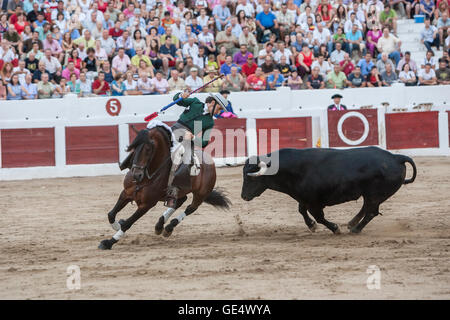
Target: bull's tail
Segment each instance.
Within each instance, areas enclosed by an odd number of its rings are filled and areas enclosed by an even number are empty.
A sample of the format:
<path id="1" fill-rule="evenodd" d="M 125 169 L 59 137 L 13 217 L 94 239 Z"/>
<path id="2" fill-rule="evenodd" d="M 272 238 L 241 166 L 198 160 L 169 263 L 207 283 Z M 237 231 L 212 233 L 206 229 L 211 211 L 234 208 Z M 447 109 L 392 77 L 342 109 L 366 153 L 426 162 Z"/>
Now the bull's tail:
<path id="1" fill-rule="evenodd" d="M 215 207 L 216 208 L 220 208 L 225 210 L 230 208 L 231 203 L 230 199 L 226 196 L 223 190 L 219 188 L 216 188 L 210 193 L 204 201 L 205 202 Z"/>
<path id="2" fill-rule="evenodd" d="M 404 184 L 408 184 L 414 182 L 415 178 L 416 178 L 417 172 L 416 166 L 414 162 L 410 157 L 402 155 L 397 155 L 398 159 L 403 163 L 407 163 L 411 164 L 413 170 L 413 174 L 411 178 L 409 179 L 405 179 Z"/>

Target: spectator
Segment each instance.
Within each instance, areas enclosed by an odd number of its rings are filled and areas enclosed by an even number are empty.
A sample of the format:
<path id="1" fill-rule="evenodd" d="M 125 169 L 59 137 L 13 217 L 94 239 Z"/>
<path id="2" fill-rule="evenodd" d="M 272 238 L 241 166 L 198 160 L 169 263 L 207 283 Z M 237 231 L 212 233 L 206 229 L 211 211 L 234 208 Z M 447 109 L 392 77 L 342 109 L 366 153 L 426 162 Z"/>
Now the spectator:
<path id="1" fill-rule="evenodd" d="M 311 68 L 319 67 L 319 73 L 324 79 L 329 72 L 332 70 L 331 66 L 328 61 L 325 60 L 323 54 L 319 54 L 316 60 L 312 63 Z"/>
<path id="2" fill-rule="evenodd" d="M 333 45 L 332 48 L 329 49 L 332 49 L 327 51 L 331 52 L 333 51 L 335 47 L 335 43 L 339 42 L 340 44 L 341 42 L 341 48 L 346 51 L 348 52 L 347 41 L 346 35 L 343 32 L 343 28 L 340 26 L 338 26 L 337 29 L 332 38 Z"/>
<path id="3" fill-rule="evenodd" d="M 245 81 L 241 74 L 238 73 L 238 70 L 236 66 L 232 66 L 234 67 L 231 67 L 231 72 L 225 77 L 224 86 L 225 89 L 234 92 L 241 91 L 243 87 Z"/>
<path id="4" fill-rule="evenodd" d="M 280 36 L 278 23 L 275 16 L 270 9 L 270 4 L 268 3 L 264 3 L 263 6 L 263 11 L 258 13 L 256 16 L 256 23 L 257 27 L 256 29 L 258 42 L 261 42 L 263 36 L 266 30 L 269 30 L 276 35 L 277 39 Z"/>
<path id="5" fill-rule="evenodd" d="M 265 61 L 260 67 L 261 67 L 263 72 L 265 76 L 267 76 L 273 72 L 276 67 L 271 56 L 266 56 Z"/>
<path id="6" fill-rule="evenodd" d="M 275 68 L 271 74 L 267 76 L 267 81 L 271 90 L 274 90 L 275 88 L 283 86 L 286 80 L 282 74 L 280 72 L 278 68 Z"/>
<path id="7" fill-rule="evenodd" d="M 420 0 L 420 8 L 421 14 L 425 15 L 425 19 L 426 18 L 433 20 L 434 18 L 435 5 L 433 0 Z"/>
<path id="8" fill-rule="evenodd" d="M 273 58 L 274 58 L 273 45 L 273 44 L 269 42 L 265 44 L 265 48 L 259 51 L 258 56 L 258 64 L 259 66 L 264 63 L 266 57 L 269 56 Z"/>
<path id="9" fill-rule="evenodd" d="M 393 66 L 390 64 L 386 64 L 385 66 L 385 70 L 381 74 L 383 81 L 383 85 L 386 86 L 390 86 L 398 80 L 397 75 L 394 70 Z"/>
<path id="10" fill-rule="evenodd" d="M 126 88 L 125 84 L 123 80 L 123 77 L 121 73 L 117 73 L 114 79 L 111 84 L 111 95 L 114 96 L 122 96 L 125 94 Z"/>
<path id="11" fill-rule="evenodd" d="M 341 68 L 339 64 L 335 64 L 334 66 L 334 70 L 329 72 L 327 75 L 326 80 L 327 84 L 327 88 L 333 88 L 342 89 L 345 87 L 347 79 L 345 75 L 341 70 Z"/>
<path id="12" fill-rule="evenodd" d="M 49 74 L 44 72 L 41 76 L 41 81 L 39 81 L 37 85 L 38 93 L 38 98 L 41 99 L 46 99 L 51 98 L 54 92 L 54 87 L 49 81 Z"/>
<path id="13" fill-rule="evenodd" d="M 191 91 L 195 90 L 202 86 L 203 85 L 203 81 L 202 80 L 198 75 L 198 70 L 196 67 L 192 67 L 189 72 L 190 74 L 185 80 L 185 84 L 188 90 Z M 230 59 L 231 61 L 231 56 Z"/>
<path id="14" fill-rule="evenodd" d="M 13 76 L 14 74 L 18 75 L 20 85 L 22 85 L 22 87 L 25 83 L 25 76 L 32 73 L 25 67 L 25 61 L 20 59 L 18 67 L 14 68 L 13 71 Z"/>
<path id="15" fill-rule="evenodd" d="M 7 89 L 3 83 L 4 82 L 0 81 L 0 100 L 6 100 L 7 98 Z"/>
<path id="16" fill-rule="evenodd" d="M 434 56 L 434 52 L 430 50 L 426 52 L 426 55 L 421 65 L 421 69 L 424 69 L 426 64 L 430 64 L 432 69 L 434 70 L 436 66 L 436 60 Z"/>
<path id="17" fill-rule="evenodd" d="M 232 114 L 232 116 L 228 116 L 228 118 L 235 118 L 237 117 L 233 110 L 231 102 L 228 100 L 228 96 L 230 93 L 231 92 L 225 89 L 220 91 L 220 94 L 226 99 L 228 103 L 225 108 L 226 108 L 227 112 Z M 218 115 L 217 114 L 216 118 L 223 118 L 225 111 L 223 111 Z"/>
<path id="18" fill-rule="evenodd" d="M 368 31 L 366 39 L 367 39 L 366 44 L 367 49 L 368 49 L 372 56 L 376 56 L 375 55 L 377 49 L 378 41 L 381 37 L 383 34 L 379 27 L 377 23 L 372 26 L 372 30 Z"/>
<path id="19" fill-rule="evenodd" d="M 247 45 L 247 48 L 251 53 L 256 54 L 258 53 L 258 45 L 256 39 L 252 32 L 251 34 L 249 27 L 245 25 L 242 29 L 242 32 L 238 39 L 239 45 L 243 44 Z"/>
<path id="20" fill-rule="evenodd" d="M 118 54 L 113 58 L 112 63 L 113 70 L 117 73 L 126 73 L 131 65 L 131 61 L 128 55 L 125 54 L 125 49 L 123 48 L 119 48 L 118 50 Z"/>
<path id="21" fill-rule="evenodd" d="M 80 89 L 80 96 L 86 97 L 94 95 L 92 93 L 92 83 L 87 77 L 85 72 L 80 72 L 79 80 L 77 81 L 79 85 Z"/>
<path id="22" fill-rule="evenodd" d="M 247 58 L 247 62 L 243 65 L 241 71 L 244 76 L 247 77 L 250 75 L 255 73 L 257 66 L 255 62 L 254 63 L 254 58 L 253 54 L 249 54 Z"/>
<path id="23" fill-rule="evenodd" d="M 138 89 L 137 85 L 137 81 L 133 79 L 133 73 L 130 71 L 128 71 L 125 75 L 125 80 L 124 82 L 126 90 L 124 93 L 126 95 L 140 95 L 141 93 Z"/>
<path id="24" fill-rule="evenodd" d="M 216 26 L 217 30 L 222 31 L 225 25 L 226 25 L 230 22 L 231 18 L 231 14 L 229 9 L 227 6 L 227 1 L 225 0 L 221 0 L 219 4 L 215 6 L 212 12 L 216 22 Z"/>
<path id="25" fill-rule="evenodd" d="M 345 105 L 341 104 L 342 95 L 338 94 L 334 94 L 331 98 L 333 99 L 333 104 L 328 106 L 327 110 L 328 109 L 330 111 L 343 110 L 347 110 L 347 108 Z"/>
<path id="26" fill-rule="evenodd" d="M 225 75 L 225 76 L 231 73 L 231 68 L 234 67 L 238 67 L 237 65 L 233 63 L 232 58 L 229 54 L 226 58 L 224 65 L 223 63 L 220 69 L 220 73 Z"/>
<path id="27" fill-rule="evenodd" d="M 131 63 L 134 68 L 139 68 L 140 66 L 141 61 L 144 61 L 149 73 L 152 78 L 154 77 L 154 68 L 151 61 L 150 60 L 149 56 L 145 55 L 144 56 L 144 51 L 142 47 L 138 47 L 136 53 L 136 55 L 131 59 Z"/>
<path id="28" fill-rule="evenodd" d="M 302 78 L 298 75 L 298 71 L 295 69 L 294 69 L 287 79 L 287 84 L 290 88 L 292 90 L 299 90 L 303 84 Z"/>
<path id="29" fill-rule="evenodd" d="M 91 33 L 89 30 L 90 29 L 85 29 L 84 34 L 85 35 L 73 41 L 73 44 L 78 45 L 83 44 L 83 47 L 87 49 L 90 48 L 94 48 L 95 46 L 95 40 L 96 39 L 92 38 Z"/>
<path id="30" fill-rule="evenodd" d="M 345 51 L 343 51 L 340 43 L 338 42 L 335 44 L 336 48 L 333 52 L 331 52 L 330 58 L 332 63 L 334 64 L 338 64 L 345 59 Z"/>
<path id="31" fill-rule="evenodd" d="M 281 56 L 280 61 L 280 63 L 275 67 L 279 69 L 281 73 L 285 78 L 286 79 L 288 78 L 291 72 L 294 68 L 290 68 L 292 67 L 287 63 L 287 59 L 286 56 Z"/>
<path id="32" fill-rule="evenodd" d="M 240 51 L 236 52 L 234 55 L 233 60 L 234 64 L 238 65 L 238 66 L 242 67 L 242 65 L 246 63 L 249 55 L 251 54 L 247 49 L 247 45 L 245 44 L 241 44 L 240 47 Z"/>
<path id="33" fill-rule="evenodd" d="M 262 71 L 261 67 L 257 67 L 254 74 L 249 75 L 247 78 L 246 82 L 246 86 L 247 90 L 254 91 L 258 91 L 265 90 L 266 86 L 266 79 L 262 72 Z"/>
<path id="34" fill-rule="evenodd" d="M 70 88 L 67 84 L 67 80 L 65 78 L 61 78 L 59 82 L 60 83 L 55 86 L 55 91 L 53 97 L 56 98 L 62 98 L 68 93 L 70 93 Z"/>
<path id="35" fill-rule="evenodd" d="M 0 60 L 2 60 L 6 63 L 10 62 L 14 60 L 14 53 L 8 41 L 4 39 L 2 41 L 1 39 L 0 54 Z"/>
<path id="36" fill-rule="evenodd" d="M 346 33 L 346 37 L 348 49 L 348 53 L 351 54 L 355 50 L 359 51 L 357 52 L 361 54 L 363 54 L 364 53 L 365 45 L 363 38 L 362 32 L 358 29 L 358 25 L 355 23 L 352 27 L 351 31 L 350 31 Z"/>
<path id="37" fill-rule="evenodd" d="M 370 72 L 366 77 L 366 83 L 368 87 L 382 87 L 383 83 L 383 79 L 378 70 L 376 66 L 373 66 Z"/>
<path id="38" fill-rule="evenodd" d="M 357 66 L 356 66 L 352 73 L 348 76 L 347 85 L 348 87 L 355 88 L 365 87 L 366 85 L 366 83 L 361 71 L 361 67 Z"/>
<path id="39" fill-rule="evenodd" d="M 161 46 L 160 51 L 160 55 L 162 60 L 164 73 L 167 74 L 168 72 L 169 67 L 174 67 L 176 62 L 177 56 L 177 50 L 176 46 L 172 43 L 172 37 L 167 37 L 163 45 Z"/>
<path id="40" fill-rule="evenodd" d="M 442 16 L 438 19 L 436 27 L 438 28 L 439 38 L 439 43 L 443 46 L 448 48 L 448 45 L 445 44 L 445 38 L 449 36 L 448 30 L 450 26 L 450 24 L 449 11 L 447 10 L 442 13 Z M 449 7 L 450 9 L 450 5 L 449 3 Z M 440 2 L 443 3 L 443 1 Z"/>
<path id="41" fill-rule="evenodd" d="M 439 58 L 439 67 L 435 72 L 438 84 L 443 85 L 449 85 L 450 83 L 450 70 L 447 65 L 445 60 L 441 58 L 440 60 Z"/>
<path id="42" fill-rule="evenodd" d="M 110 92 L 110 87 L 108 83 L 105 79 L 105 74 L 103 71 L 99 71 L 97 79 L 92 83 L 92 92 L 97 95 L 104 96 L 108 95 Z"/>
<path id="43" fill-rule="evenodd" d="M 379 18 L 381 24 L 385 26 L 383 29 L 387 27 L 390 32 L 392 30 L 396 35 L 397 31 L 397 15 L 394 9 L 392 9 L 389 3 L 388 3 L 384 5 L 384 10 L 380 13 Z"/>
<path id="44" fill-rule="evenodd" d="M 101 64 L 101 72 L 102 70 L 105 74 L 105 81 L 107 81 L 110 85 L 114 80 L 116 72 L 113 70 L 111 68 L 110 62 L 107 60 Z"/>
<path id="45" fill-rule="evenodd" d="M 418 80 L 419 78 L 418 84 L 422 86 L 427 85 L 435 85 L 437 84 L 437 80 L 435 72 L 432 68 L 430 63 L 426 63 L 425 68 L 420 70 L 418 74 Z"/>
<path id="46" fill-rule="evenodd" d="M 324 77 L 321 76 L 319 72 L 320 72 L 320 68 L 317 66 L 316 66 L 312 68 L 312 71 L 310 75 L 308 76 L 306 84 L 308 89 L 321 89 L 325 88 L 325 86 Z"/>
<path id="47" fill-rule="evenodd" d="M 8 92 L 7 96 L 7 100 L 21 100 L 24 94 L 23 90 L 22 92 L 22 87 L 19 82 L 19 76 L 15 73 L 11 78 L 11 82 L 7 84 L 7 88 Z"/>
<path id="48" fill-rule="evenodd" d="M 77 79 L 78 79 L 80 72 L 78 69 L 76 69 L 73 61 L 69 61 L 71 62 L 68 62 L 67 66 L 62 72 L 62 77 L 68 80 L 70 80 L 72 74 L 75 74 Z"/>
<path id="49" fill-rule="evenodd" d="M 286 2 L 282 2 L 281 6 L 281 10 L 276 11 L 276 19 L 278 23 L 280 31 L 280 34 L 283 39 L 286 34 L 290 34 L 293 30 L 294 32 L 293 28 L 295 24 L 296 12 L 288 11 L 288 7 Z"/>
<path id="50" fill-rule="evenodd" d="M 438 30 L 435 26 L 431 25 L 431 22 L 429 18 L 425 19 L 424 27 L 422 30 L 420 35 L 421 39 L 421 43 L 423 43 L 427 49 L 428 51 L 432 51 L 432 46 L 435 46 L 439 51 L 439 45 L 440 45 L 439 41 L 440 39 L 438 34 Z"/>
<path id="51" fill-rule="evenodd" d="M 184 78 L 183 80 L 180 76 L 179 78 L 179 73 L 176 69 L 172 69 L 170 72 L 170 78 L 168 81 L 169 86 L 169 90 L 170 92 L 175 91 L 184 91 L 186 88 Z"/>
<path id="52" fill-rule="evenodd" d="M 87 69 L 88 75 L 89 76 L 90 74 L 92 78 L 97 74 L 98 66 L 97 60 L 95 57 L 95 52 L 94 48 L 88 48 L 87 51 L 87 56 L 83 61 L 82 66 L 83 64 L 83 69 Z"/>
<path id="53" fill-rule="evenodd" d="M 211 54 L 216 52 L 216 44 L 214 39 L 214 35 L 212 34 L 207 26 L 205 26 L 202 30 L 202 31 L 198 36 L 198 38 L 199 44 L 205 48 L 207 54 Z"/>
<path id="54" fill-rule="evenodd" d="M 157 70 L 155 76 L 152 80 L 151 78 L 151 83 L 154 88 L 155 92 L 159 94 L 164 94 L 168 93 L 169 89 L 169 85 L 167 81 L 163 76 L 162 72 L 158 70 L 158 72 Z"/>
<path id="55" fill-rule="evenodd" d="M 341 69 L 348 78 L 349 73 L 350 74 L 351 74 L 355 67 L 348 53 L 345 53 L 344 58 L 339 64 L 341 68 Z"/>
<path id="56" fill-rule="evenodd" d="M 410 68 L 414 73 L 417 72 L 417 66 L 415 61 L 411 59 L 411 53 L 408 51 L 406 51 L 403 58 L 400 61 L 397 66 L 397 70 L 398 72 L 402 71 L 405 64 L 409 64 Z"/>
<path id="57" fill-rule="evenodd" d="M 237 38 L 232 34 L 232 29 L 231 25 L 226 25 L 225 30 L 218 33 L 216 37 L 216 44 L 219 50 L 223 47 L 225 47 L 227 55 L 229 55 L 233 56 L 234 53 L 238 50 L 237 47 L 239 43 Z"/>
<path id="58" fill-rule="evenodd" d="M 386 69 L 386 66 L 389 65 L 391 66 L 391 70 L 395 70 L 395 68 L 393 62 L 389 59 L 387 54 L 382 52 L 381 59 L 377 61 L 376 65 L 378 70 L 381 73 L 379 74 L 383 74 Z"/>
<path id="59" fill-rule="evenodd" d="M 219 92 L 224 86 L 224 80 L 223 82 L 221 78 L 218 78 L 217 80 L 213 82 L 204 89 L 203 88 L 203 92 Z M 207 75 L 203 78 L 203 83 L 206 83 L 212 81 L 215 77 L 216 79 L 216 70 L 213 66 L 209 66 L 206 70 Z"/>
<path id="60" fill-rule="evenodd" d="M 61 74 L 62 67 L 61 64 L 58 59 L 51 54 L 51 49 L 46 49 L 44 52 L 44 57 L 39 61 L 43 61 L 45 64 L 45 69 L 49 72 L 49 76 L 52 80 L 57 74 Z"/>
<path id="61" fill-rule="evenodd" d="M 77 82 L 77 76 L 75 73 L 71 73 L 69 81 L 70 80 L 67 84 L 67 85 L 69 88 L 71 93 L 77 94 L 80 98 L 80 84 L 78 80 Z"/>
<path id="62" fill-rule="evenodd" d="M 307 44 L 305 42 L 302 46 L 302 51 L 298 54 L 297 59 L 296 67 L 297 67 L 299 74 L 302 78 L 307 74 L 311 73 L 311 66 L 314 59 L 314 55 Z"/>
<path id="63" fill-rule="evenodd" d="M 199 47 L 195 43 L 195 39 L 192 37 L 191 36 L 188 40 L 188 42 L 183 45 L 182 53 L 184 58 L 188 57 L 194 57 L 198 56 L 199 51 Z"/>
<path id="64" fill-rule="evenodd" d="M 281 58 L 284 57 L 286 58 L 286 62 L 289 64 L 294 64 L 293 58 L 294 60 L 294 58 L 290 49 L 286 48 L 286 45 L 284 41 L 279 41 L 278 44 L 278 50 L 275 52 L 274 57 L 274 61 L 279 64 L 281 62 Z"/>
<path id="65" fill-rule="evenodd" d="M 377 59 L 380 59 L 382 53 L 387 53 L 389 58 L 395 60 L 396 66 L 400 60 L 400 54 L 398 50 L 400 50 L 401 42 L 397 37 L 389 33 L 389 28 L 384 26 L 383 31 L 383 36 L 379 39 L 378 43 L 377 48 L 380 53 Z"/>
<path id="66" fill-rule="evenodd" d="M 416 84 L 417 80 L 415 74 L 410 68 L 411 68 L 410 65 L 411 64 L 405 63 L 402 68 L 402 70 L 399 74 L 399 80 L 407 86 L 412 86 Z"/>
<path id="67" fill-rule="evenodd" d="M 318 54 L 319 48 L 322 44 L 326 45 L 329 52 L 332 52 L 333 47 L 333 43 L 331 40 L 331 34 L 328 28 L 323 27 L 323 25 L 319 23 L 316 28 L 313 32 L 313 39 L 314 51 L 317 55 Z"/>

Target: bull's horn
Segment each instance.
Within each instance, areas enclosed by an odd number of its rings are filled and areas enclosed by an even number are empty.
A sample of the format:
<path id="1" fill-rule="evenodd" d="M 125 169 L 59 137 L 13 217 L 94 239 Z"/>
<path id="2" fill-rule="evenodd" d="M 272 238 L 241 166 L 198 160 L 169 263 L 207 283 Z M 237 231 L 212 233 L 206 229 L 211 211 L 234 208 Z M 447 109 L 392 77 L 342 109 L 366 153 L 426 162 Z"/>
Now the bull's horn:
<path id="1" fill-rule="evenodd" d="M 264 175 L 267 170 L 267 164 L 265 162 L 261 161 L 260 161 L 258 165 L 259 168 L 260 166 L 260 170 L 256 172 L 251 173 L 247 173 L 248 176 L 252 176 L 254 177 Z"/>

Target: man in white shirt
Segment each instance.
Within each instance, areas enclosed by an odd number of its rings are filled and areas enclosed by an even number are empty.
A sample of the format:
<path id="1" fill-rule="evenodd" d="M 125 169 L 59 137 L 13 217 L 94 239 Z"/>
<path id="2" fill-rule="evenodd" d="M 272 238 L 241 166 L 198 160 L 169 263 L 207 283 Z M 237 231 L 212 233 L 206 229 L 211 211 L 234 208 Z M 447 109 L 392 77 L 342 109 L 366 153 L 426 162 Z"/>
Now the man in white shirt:
<path id="1" fill-rule="evenodd" d="M 58 59 L 53 56 L 52 57 L 51 50 L 47 48 L 44 52 L 44 57 L 40 60 L 45 63 L 45 69 L 50 73 L 51 77 L 52 78 L 58 71 L 61 72 L 62 67 Z"/>
<path id="2" fill-rule="evenodd" d="M 335 45 L 336 49 L 332 52 L 331 51 L 330 58 L 332 63 L 334 64 L 338 64 L 342 61 L 344 60 L 346 51 L 342 50 L 342 46 L 340 42 L 336 42 Z"/>
<path id="3" fill-rule="evenodd" d="M 264 49 L 260 50 L 258 54 L 258 66 L 259 66 L 265 62 L 266 55 L 271 57 L 274 58 L 274 52 L 272 51 L 273 47 L 273 44 L 269 42 L 267 42 Z"/>
<path id="4" fill-rule="evenodd" d="M 313 40 L 314 50 L 316 54 L 318 53 L 320 45 L 323 44 L 327 45 L 327 48 L 328 52 L 332 52 L 333 44 L 331 40 L 331 34 L 328 28 L 324 27 L 323 26 L 323 25 L 319 23 L 316 28 L 313 32 Z"/>
<path id="5" fill-rule="evenodd" d="M 427 63 L 424 69 L 419 70 L 418 75 L 419 81 L 419 85 L 435 85 L 437 84 L 437 80 L 435 72 L 431 67 L 431 64 Z"/>
<path id="6" fill-rule="evenodd" d="M 138 90 L 142 92 L 143 95 L 148 95 L 153 93 L 154 89 L 151 79 L 148 78 L 148 76 L 147 72 L 142 72 L 137 82 L 137 86 Z"/>
<path id="7" fill-rule="evenodd" d="M 100 39 L 101 46 L 106 52 L 106 53 L 110 59 L 113 55 L 115 51 L 116 45 L 114 40 L 109 35 L 109 31 L 107 30 L 103 30 L 102 32 L 102 36 Z"/>
<path id="8" fill-rule="evenodd" d="M 314 24 L 315 24 L 315 17 L 312 11 L 310 6 L 306 6 L 305 8 L 305 12 L 301 13 L 298 17 L 296 24 L 299 25 L 303 25 L 307 23 L 307 18 L 310 17 L 311 17 Z"/>
<path id="9" fill-rule="evenodd" d="M 181 19 L 180 18 L 175 18 L 174 21 L 176 22 L 169 27 L 172 29 L 172 35 L 173 35 L 179 39 L 181 39 L 182 38 L 184 33 L 185 33 L 185 25 L 181 23 Z"/>
<path id="10" fill-rule="evenodd" d="M 315 67 L 319 68 L 319 74 L 324 78 L 326 78 L 326 76 L 332 69 L 330 64 L 324 58 L 323 54 L 319 54 L 318 57 L 318 59 L 313 62 L 311 66 L 311 70 L 315 68 Z"/>
<path id="11" fill-rule="evenodd" d="M 357 25 L 359 30 L 362 32 L 364 31 L 361 22 L 357 19 L 356 18 L 356 13 L 354 12 L 353 11 L 350 15 L 350 19 L 347 20 L 344 25 L 344 33 L 347 34 L 347 33 L 352 31 L 352 28 L 355 23 Z"/>
<path id="12" fill-rule="evenodd" d="M 188 40 L 188 42 L 184 44 L 182 49 L 183 57 L 185 58 L 189 56 L 194 58 L 194 57 L 198 56 L 199 50 L 198 46 L 195 43 L 195 39 L 192 37 L 191 36 Z"/>
<path id="13" fill-rule="evenodd" d="M 383 31 L 383 36 L 379 38 L 377 45 L 377 48 L 380 53 L 376 59 L 380 59 L 383 52 L 387 53 L 389 58 L 395 60 L 395 64 L 397 65 L 399 63 L 400 59 L 400 55 L 399 51 L 401 46 L 401 42 L 398 38 L 391 34 L 390 35 L 389 27 L 384 26 Z"/>
<path id="14" fill-rule="evenodd" d="M 287 64 L 291 64 L 291 61 L 292 53 L 290 50 L 290 49 L 285 48 L 285 42 L 283 41 L 279 41 L 278 44 L 278 50 L 275 52 L 274 57 L 275 62 L 280 63 L 281 58 L 282 56 L 286 57 L 286 60 Z"/>
<path id="15" fill-rule="evenodd" d="M 236 12 L 236 16 L 242 9 L 244 11 L 246 16 L 248 17 L 252 17 L 254 15 L 255 11 L 254 7 L 253 6 L 250 2 L 251 1 L 243 0 L 237 0 L 238 4 L 235 11 Z"/>
<path id="16" fill-rule="evenodd" d="M 80 96 L 84 96 L 84 97 L 88 96 L 92 94 L 92 82 L 86 78 L 86 73 L 82 72 L 81 72 L 78 80 L 77 81 L 80 87 Z"/>
<path id="17" fill-rule="evenodd" d="M 14 60 L 14 54 L 7 40 L 3 39 L 1 43 L 0 50 L 0 59 L 4 61 L 5 63 L 10 62 L 13 60 Z"/>
<path id="18" fill-rule="evenodd" d="M 18 67 L 13 68 L 13 75 L 17 74 L 19 79 L 19 82 L 22 86 L 25 85 L 26 81 L 25 82 L 26 75 L 30 74 L 30 72 L 29 70 L 25 68 L 25 62 L 24 60 L 20 60 L 18 66 Z"/>
<path id="19" fill-rule="evenodd" d="M 198 70 L 196 67 L 192 67 L 190 70 L 190 75 L 186 78 L 185 83 L 189 91 L 192 91 L 197 89 L 203 85 L 203 81 L 202 80 L 198 75 Z"/>

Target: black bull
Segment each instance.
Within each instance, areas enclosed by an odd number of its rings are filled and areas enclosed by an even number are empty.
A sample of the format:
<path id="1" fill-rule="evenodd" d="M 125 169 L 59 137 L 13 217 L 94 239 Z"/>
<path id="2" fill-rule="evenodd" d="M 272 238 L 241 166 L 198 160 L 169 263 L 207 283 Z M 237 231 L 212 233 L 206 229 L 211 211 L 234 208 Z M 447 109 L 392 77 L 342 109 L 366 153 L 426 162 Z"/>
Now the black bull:
<path id="1" fill-rule="evenodd" d="M 319 222 L 335 233 L 340 233 L 338 225 L 326 220 L 323 211 L 324 207 L 342 203 L 363 197 L 364 203 L 360 211 L 347 225 L 352 233 L 359 233 L 379 212 L 379 206 L 396 192 L 403 184 L 412 183 L 417 175 L 416 167 L 412 159 L 403 155 L 396 155 L 376 147 L 365 147 L 345 150 L 329 149 L 282 149 L 263 157 L 267 159 L 279 156 L 279 170 L 273 175 L 265 175 L 267 168 L 271 166 L 270 162 L 266 163 L 258 157 L 248 159 L 243 169 L 243 184 L 241 197 L 245 200 L 249 201 L 260 195 L 267 189 L 278 191 L 289 195 L 299 203 L 299 210 L 311 231 L 316 230 L 316 223 L 308 216 L 308 212 Z M 411 163 L 413 170 L 413 175 L 411 179 L 405 180 L 406 172 L 406 162 Z"/>

